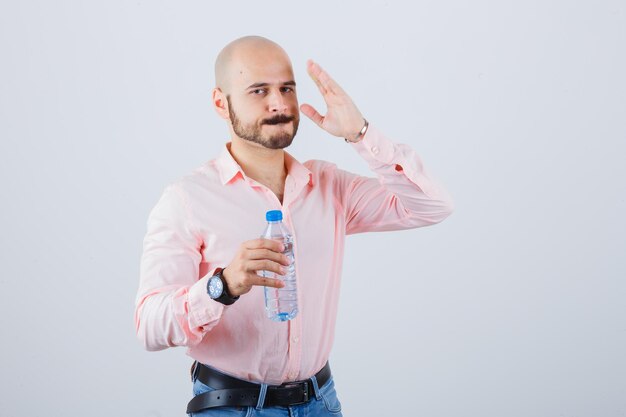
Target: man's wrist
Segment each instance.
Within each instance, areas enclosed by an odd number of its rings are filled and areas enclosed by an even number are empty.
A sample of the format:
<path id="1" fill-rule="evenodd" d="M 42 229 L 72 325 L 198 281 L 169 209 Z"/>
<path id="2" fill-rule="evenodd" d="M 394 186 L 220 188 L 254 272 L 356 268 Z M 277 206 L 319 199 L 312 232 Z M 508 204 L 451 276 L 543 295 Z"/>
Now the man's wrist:
<path id="1" fill-rule="evenodd" d="M 232 298 L 238 299 L 239 297 L 240 296 L 234 297 L 230 291 L 226 280 L 225 275 L 226 268 L 219 268 L 220 275 L 221 275 L 224 286 L 224 290 L 227 295 Z"/>
<path id="2" fill-rule="evenodd" d="M 363 126 L 359 132 L 353 135 L 351 135 L 351 139 L 345 138 L 344 139 L 346 143 L 357 143 L 361 141 L 365 135 L 367 131 L 369 126 L 369 122 L 364 118 L 363 119 L 364 123 Z"/>
<path id="3" fill-rule="evenodd" d="M 207 291 L 209 295 L 212 299 L 225 305 L 230 305 L 239 299 L 239 296 L 233 297 L 230 293 L 228 289 L 227 283 L 223 276 L 224 269 L 220 268 L 217 268 L 214 274 L 207 283 Z"/>

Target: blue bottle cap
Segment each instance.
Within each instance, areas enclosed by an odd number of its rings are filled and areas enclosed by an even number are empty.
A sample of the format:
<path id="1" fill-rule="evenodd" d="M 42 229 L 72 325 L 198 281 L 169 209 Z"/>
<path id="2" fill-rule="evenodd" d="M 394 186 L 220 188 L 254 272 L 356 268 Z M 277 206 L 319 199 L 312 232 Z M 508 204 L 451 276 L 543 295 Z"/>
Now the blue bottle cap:
<path id="1" fill-rule="evenodd" d="M 280 221 L 284 218 L 283 217 L 282 211 L 278 210 L 271 210 L 266 212 L 266 220 L 269 221 Z"/>

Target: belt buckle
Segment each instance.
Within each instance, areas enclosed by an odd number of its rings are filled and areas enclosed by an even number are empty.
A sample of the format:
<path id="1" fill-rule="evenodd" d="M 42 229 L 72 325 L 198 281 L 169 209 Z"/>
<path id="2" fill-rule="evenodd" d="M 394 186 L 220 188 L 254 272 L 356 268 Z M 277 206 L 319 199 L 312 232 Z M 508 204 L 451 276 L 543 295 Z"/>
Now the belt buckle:
<path id="1" fill-rule="evenodd" d="M 292 383 L 288 383 L 282 386 L 285 388 L 289 389 L 298 388 L 302 388 L 303 392 L 302 393 L 302 400 L 295 402 L 291 403 L 291 405 L 300 405 L 308 402 L 310 398 L 309 397 L 309 385 L 308 381 L 302 381 L 304 382 Z"/>

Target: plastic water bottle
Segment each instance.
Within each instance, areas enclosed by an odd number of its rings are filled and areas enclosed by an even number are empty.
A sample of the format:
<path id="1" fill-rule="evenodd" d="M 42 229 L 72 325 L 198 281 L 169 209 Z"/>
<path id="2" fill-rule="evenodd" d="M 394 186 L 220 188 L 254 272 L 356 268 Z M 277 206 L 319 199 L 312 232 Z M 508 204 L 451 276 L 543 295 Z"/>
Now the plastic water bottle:
<path id="1" fill-rule="evenodd" d="M 283 217 L 281 210 L 271 210 L 266 213 L 266 219 L 268 223 L 261 237 L 267 239 L 277 240 L 282 242 L 284 246 L 283 254 L 287 256 L 290 262 L 285 275 L 280 275 L 270 271 L 260 271 L 261 276 L 270 278 L 283 280 L 285 285 L 282 289 L 265 287 L 265 305 L 267 314 L 270 319 L 276 321 L 285 321 L 293 319 L 298 314 L 298 308 L 294 253 L 293 248 L 293 239 L 291 233 L 282 221 Z"/>

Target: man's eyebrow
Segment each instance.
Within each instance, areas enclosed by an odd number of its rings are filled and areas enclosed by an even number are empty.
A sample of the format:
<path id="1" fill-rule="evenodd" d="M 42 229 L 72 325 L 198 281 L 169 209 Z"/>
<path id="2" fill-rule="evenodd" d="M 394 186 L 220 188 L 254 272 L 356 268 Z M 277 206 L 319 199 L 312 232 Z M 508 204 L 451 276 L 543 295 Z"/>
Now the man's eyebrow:
<path id="1" fill-rule="evenodd" d="M 247 89 L 251 89 L 255 88 L 266 87 L 270 85 L 269 83 L 264 82 L 260 82 L 258 83 L 254 83 L 247 87 Z M 292 80 L 288 81 L 281 83 L 281 85 L 294 86 L 296 86 L 296 82 Z"/>

